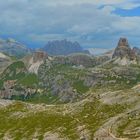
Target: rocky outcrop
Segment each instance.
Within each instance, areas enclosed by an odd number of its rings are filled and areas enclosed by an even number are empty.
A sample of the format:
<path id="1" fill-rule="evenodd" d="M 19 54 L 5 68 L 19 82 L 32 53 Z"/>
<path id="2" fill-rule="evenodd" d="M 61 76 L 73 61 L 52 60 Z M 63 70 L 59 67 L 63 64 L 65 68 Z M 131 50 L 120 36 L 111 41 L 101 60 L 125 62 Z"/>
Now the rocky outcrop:
<path id="1" fill-rule="evenodd" d="M 47 59 L 48 57 L 47 53 L 42 51 L 36 51 L 35 53 L 34 51 L 33 58 L 34 63 L 38 61 L 41 61 Z"/>
<path id="2" fill-rule="evenodd" d="M 48 60 L 48 56 L 46 52 L 40 51 L 36 51 L 36 53 L 35 51 L 33 55 L 30 59 L 29 57 L 28 63 L 28 67 L 27 65 L 29 72 L 37 74 L 38 72 L 38 70 L 41 64 L 43 64 L 43 63 L 47 58 Z"/>
<path id="3" fill-rule="evenodd" d="M 131 60 L 134 60 L 136 57 L 134 52 L 130 47 L 127 39 L 125 38 L 120 38 L 119 43 L 118 41 L 118 45 L 115 50 L 113 56 L 113 58 L 121 58 L 121 59 L 125 57 Z"/>
<path id="4" fill-rule="evenodd" d="M 113 62 L 121 65 L 124 65 L 137 64 L 136 58 L 137 59 L 136 55 L 133 49 L 132 50 L 129 44 L 127 39 L 125 38 L 120 38 L 120 39 L 116 48 L 113 54 L 112 58 L 116 60 Z"/>

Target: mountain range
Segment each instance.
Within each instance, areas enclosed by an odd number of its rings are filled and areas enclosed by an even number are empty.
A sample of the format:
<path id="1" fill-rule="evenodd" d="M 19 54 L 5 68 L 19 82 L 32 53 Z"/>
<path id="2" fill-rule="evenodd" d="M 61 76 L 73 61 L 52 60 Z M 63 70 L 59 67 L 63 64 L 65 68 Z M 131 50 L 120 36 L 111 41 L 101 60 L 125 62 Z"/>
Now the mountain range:
<path id="1" fill-rule="evenodd" d="M 24 45 L 20 43 L 13 39 L 9 39 L 5 40 L 4 39 L 0 39 L 0 52 L 4 53 L 10 56 L 15 56 L 19 58 L 24 56 L 28 54 L 29 52 L 30 54 L 30 49 L 28 48 Z"/>
<path id="2" fill-rule="evenodd" d="M 83 50 L 83 49 L 78 42 L 74 42 L 68 41 L 66 39 L 64 40 L 60 40 L 50 41 L 41 49 L 44 51 L 45 51 L 50 55 L 55 55 L 53 56 L 60 55 L 68 55 L 74 53 L 84 53 L 89 54 L 89 51 L 87 50 Z"/>
<path id="3" fill-rule="evenodd" d="M 63 40 L 58 40 L 50 41 L 43 47 L 42 47 L 35 49 L 31 49 L 27 47 L 21 43 L 13 39 L 9 39 L 11 38 L 4 40 L 5 39 L 0 39 L 0 52 L 4 53 L 5 54 L 10 56 L 14 56 L 18 58 L 23 58 L 24 56 L 29 54 L 37 50 L 41 50 L 46 52 L 50 55 L 55 55 L 53 56 L 60 55 L 67 55 L 75 53 L 82 53 L 89 54 L 89 51 L 88 50 L 84 50 L 80 45 L 78 42 L 73 42 L 65 40 L 67 39 Z"/>
<path id="4" fill-rule="evenodd" d="M 70 44 L 76 46 L 77 49 L 72 51 L 68 50 L 68 52 L 63 51 L 63 56 L 60 52 L 48 53 L 45 49 L 27 53 L 23 58 L 15 58 L 1 52 L 0 55 L 0 71 L 1 69 L 0 79 L 0 139 L 5 139 L 18 140 L 22 139 L 65 140 L 91 140 L 89 139 L 98 140 L 140 140 L 140 90 L 140 51 L 137 47 L 131 48 L 127 39 L 128 38 L 120 38 L 117 45 L 113 50 L 97 56 L 89 55 L 91 54 L 81 52 L 80 46 L 76 43 L 71 43 L 65 40 L 61 41 L 56 41 L 47 43 L 55 46 L 56 50 L 60 47 L 60 51 L 65 45 L 61 49 L 61 44 Z M 58 48 L 56 44 L 60 44 Z"/>

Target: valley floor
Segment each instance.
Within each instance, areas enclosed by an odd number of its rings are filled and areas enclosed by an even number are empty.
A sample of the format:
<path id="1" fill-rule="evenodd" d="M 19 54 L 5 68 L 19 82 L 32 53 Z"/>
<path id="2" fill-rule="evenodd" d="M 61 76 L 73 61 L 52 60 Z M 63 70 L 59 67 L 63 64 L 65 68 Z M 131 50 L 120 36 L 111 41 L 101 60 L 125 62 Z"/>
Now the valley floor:
<path id="1" fill-rule="evenodd" d="M 140 140 L 140 99 L 139 84 L 137 86 L 131 89 L 125 90 L 113 91 L 106 89 L 90 90 L 86 98 L 81 101 L 75 103 L 71 103 L 58 105 L 34 104 L 16 101 L 0 100 L 0 139 L 7 140 Z"/>

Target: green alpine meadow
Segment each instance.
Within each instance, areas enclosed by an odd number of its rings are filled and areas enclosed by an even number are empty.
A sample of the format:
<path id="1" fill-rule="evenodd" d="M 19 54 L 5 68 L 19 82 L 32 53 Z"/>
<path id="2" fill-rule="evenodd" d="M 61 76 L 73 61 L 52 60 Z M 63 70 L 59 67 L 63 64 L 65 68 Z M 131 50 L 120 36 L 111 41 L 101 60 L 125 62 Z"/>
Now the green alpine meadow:
<path id="1" fill-rule="evenodd" d="M 5 0 L 0 0 L 0 92 L 0 140 L 140 140 L 140 0 Z"/>

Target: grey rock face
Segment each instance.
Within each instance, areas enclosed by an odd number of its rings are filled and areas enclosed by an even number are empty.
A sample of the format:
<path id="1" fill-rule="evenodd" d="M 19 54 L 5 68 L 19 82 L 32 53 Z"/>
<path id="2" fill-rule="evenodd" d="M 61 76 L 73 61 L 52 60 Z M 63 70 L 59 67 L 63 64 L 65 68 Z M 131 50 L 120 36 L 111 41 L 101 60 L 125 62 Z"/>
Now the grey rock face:
<path id="1" fill-rule="evenodd" d="M 120 39 L 116 48 L 112 57 L 113 58 L 121 58 L 121 59 L 125 57 L 131 60 L 134 60 L 136 57 L 134 52 L 130 47 L 127 39 L 125 38 L 120 38 Z"/>
<path id="2" fill-rule="evenodd" d="M 48 57 L 47 53 L 46 53 L 42 51 L 36 51 L 35 53 L 34 51 L 33 58 L 34 63 L 35 62 L 44 60 L 48 58 Z"/>

